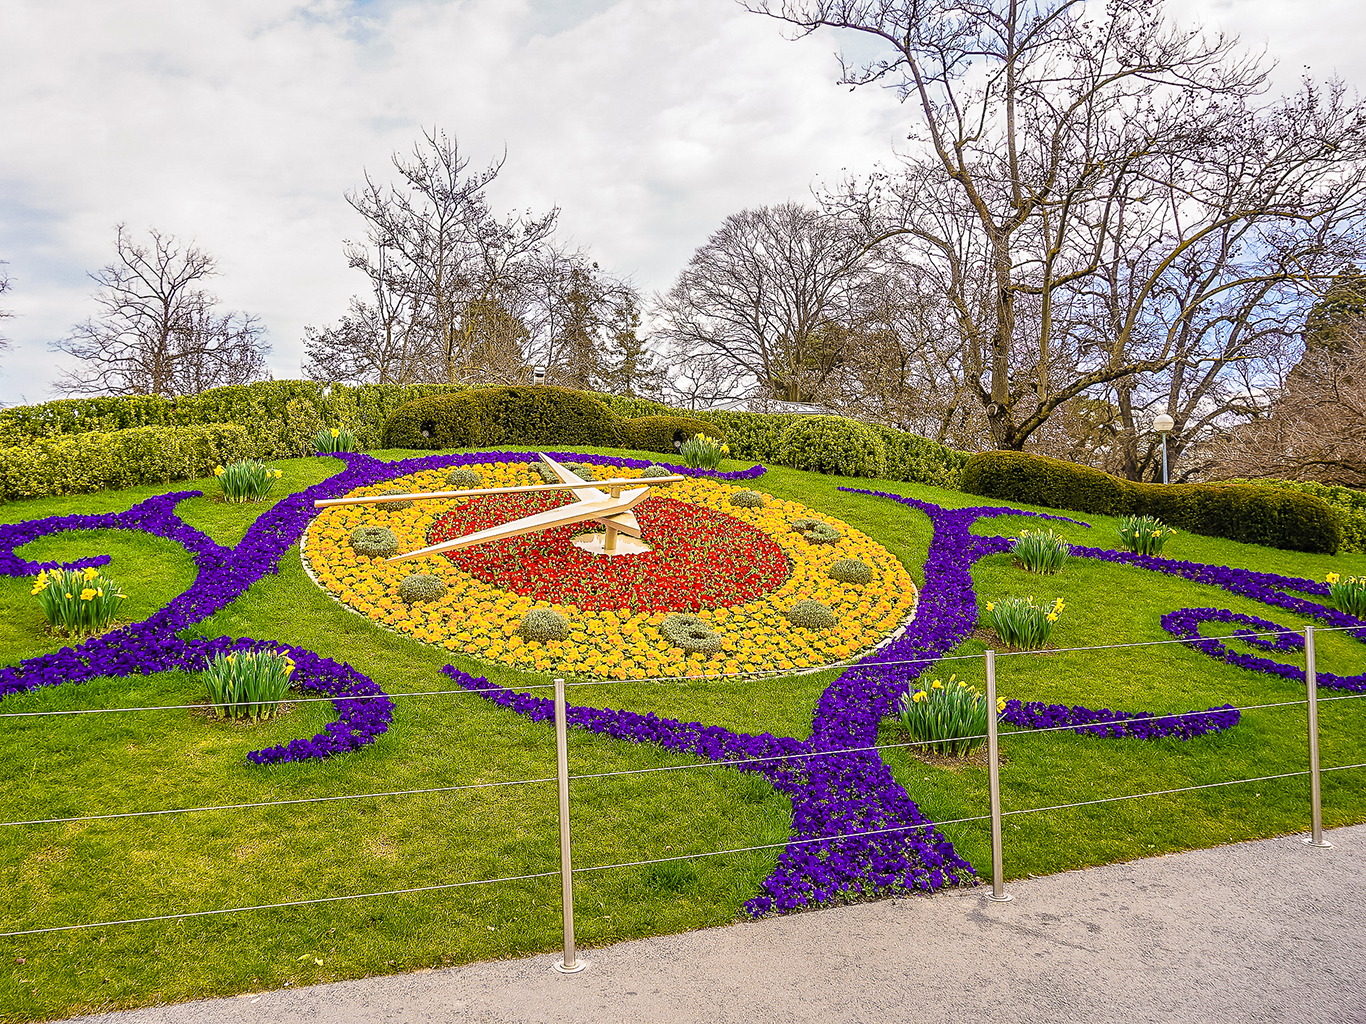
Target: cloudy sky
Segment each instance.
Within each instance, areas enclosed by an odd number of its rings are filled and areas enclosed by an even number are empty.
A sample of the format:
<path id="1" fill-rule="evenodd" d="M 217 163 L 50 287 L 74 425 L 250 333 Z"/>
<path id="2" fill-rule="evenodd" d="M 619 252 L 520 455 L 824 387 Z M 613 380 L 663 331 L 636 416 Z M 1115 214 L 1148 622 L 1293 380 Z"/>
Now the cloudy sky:
<path id="1" fill-rule="evenodd" d="M 390 153 L 409 149 L 425 125 L 454 134 L 474 168 L 507 151 L 507 162 L 491 193 L 496 210 L 561 208 L 561 234 L 649 293 L 665 287 L 726 215 L 750 206 L 809 197 L 812 186 L 887 160 L 907 121 L 892 93 L 836 86 L 838 39 L 829 33 L 789 42 L 779 24 L 727 0 L 0 0 L 0 254 L 14 285 L 0 303 L 16 315 L 0 324 L 12 347 L 0 355 L 0 405 L 45 400 L 62 366 L 47 346 L 95 311 L 87 273 L 111 261 L 116 223 L 190 238 L 218 258 L 221 274 L 211 285 L 227 307 L 256 313 L 268 328 L 274 376 L 299 377 L 303 326 L 333 323 L 365 281 L 344 265 L 342 240 L 363 236 L 363 225 L 342 197 L 368 170 L 387 181 Z M 1348 0 L 1316 0 L 1311 17 L 1297 0 L 1197 0 L 1180 5 L 1180 15 L 1235 34 L 1279 60 L 1278 85 L 1292 89 L 1306 66 L 1316 79 L 1335 73 L 1357 87 L 1366 86 L 1365 8 Z"/>

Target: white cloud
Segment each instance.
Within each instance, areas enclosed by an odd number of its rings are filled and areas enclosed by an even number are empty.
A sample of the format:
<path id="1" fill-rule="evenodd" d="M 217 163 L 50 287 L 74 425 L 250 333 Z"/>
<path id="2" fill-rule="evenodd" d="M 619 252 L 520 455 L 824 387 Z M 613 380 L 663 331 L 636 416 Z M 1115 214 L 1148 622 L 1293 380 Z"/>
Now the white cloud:
<path id="1" fill-rule="evenodd" d="M 562 232 L 647 290 L 665 287 L 723 217 L 748 206 L 806 197 L 814 180 L 888 159 L 903 115 L 887 90 L 838 88 L 829 33 L 790 43 L 778 23 L 746 12 L 731 0 L 489 0 L 372 3 L 182 0 L 8 0 L 0 46 L 0 210 L 0 252 L 16 282 L 8 303 L 19 315 L 4 326 L 16 347 L 0 357 L 0 402 L 43 400 L 58 371 L 46 344 L 93 311 L 85 273 L 109 261 L 116 222 L 192 237 L 218 257 L 223 274 L 213 285 L 227 305 L 259 314 L 270 328 L 276 376 L 297 376 L 303 324 L 332 322 L 362 283 L 341 257 L 342 239 L 361 236 L 364 226 L 342 198 L 368 168 L 377 181 L 390 178 L 389 153 L 409 149 L 425 124 L 454 133 L 475 168 L 508 150 L 508 161 L 492 195 L 503 209 L 562 207 Z M 1350 27 L 1363 19 L 1345 4 L 1320 6 L 1311 20 L 1287 0 L 1223 4 L 1205 0 L 1204 18 L 1262 38 L 1289 60 L 1357 78 Z"/>

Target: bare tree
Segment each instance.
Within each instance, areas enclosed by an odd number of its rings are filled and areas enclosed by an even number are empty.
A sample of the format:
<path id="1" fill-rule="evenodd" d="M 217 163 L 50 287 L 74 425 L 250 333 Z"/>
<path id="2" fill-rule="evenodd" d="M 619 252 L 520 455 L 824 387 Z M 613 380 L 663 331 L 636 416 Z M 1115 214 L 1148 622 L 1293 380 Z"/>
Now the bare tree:
<path id="1" fill-rule="evenodd" d="M 1342 332 L 1335 345 L 1312 346 L 1292 373 L 1287 387 L 1280 393 L 1269 416 L 1257 418 L 1222 435 L 1210 445 L 1211 474 L 1221 478 L 1241 477 L 1310 480 L 1359 488 L 1366 486 L 1366 326 Z"/>
<path id="2" fill-rule="evenodd" d="M 392 162 L 400 177 L 397 185 L 381 186 L 367 173 L 365 187 L 346 196 L 349 204 L 368 221 L 366 243 L 347 243 L 348 261 L 370 278 L 375 295 L 373 322 L 383 327 L 382 352 L 400 352 L 399 365 L 417 365 L 420 379 L 453 382 L 483 379 L 491 368 L 480 365 L 477 353 L 490 351 L 478 332 L 495 306 L 517 317 L 524 276 L 529 272 L 535 252 L 549 240 L 559 210 L 539 216 L 512 215 L 500 221 L 493 215 L 485 193 L 504 163 L 496 160 L 480 173 L 466 175 L 468 161 L 459 154 L 457 140 L 433 128 L 414 146 L 410 159 L 394 154 Z"/>
<path id="3" fill-rule="evenodd" d="M 680 360 L 716 363 L 714 374 L 731 374 L 754 382 L 769 396 L 790 401 L 820 401 L 831 377 L 846 356 L 826 327 L 845 299 L 874 243 L 846 221 L 792 202 L 732 214 L 694 255 L 670 291 L 657 300 L 658 333 Z"/>
<path id="4" fill-rule="evenodd" d="M 1116 0 L 1101 11 L 1073 0 L 756 0 L 748 6 L 812 32 L 822 27 L 857 30 L 888 45 L 887 58 L 845 69 L 846 84 L 891 83 L 907 102 L 916 126 L 900 173 L 851 184 L 831 201 L 861 218 L 869 234 L 899 231 L 911 258 L 932 269 L 952 306 L 962 370 L 986 416 L 995 447 L 1021 449 L 1061 406 L 1083 395 L 1102 398 L 1106 387 L 1120 409 L 1133 397 L 1124 388 L 1176 367 L 1215 369 L 1212 388 L 1228 365 L 1247 356 L 1250 334 L 1228 317 L 1235 306 L 1254 322 L 1283 307 L 1287 290 L 1314 291 L 1366 206 L 1363 117 L 1341 85 L 1311 86 L 1293 98 L 1257 105 L 1267 71 L 1227 39 L 1178 29 L 1165 21 L 1155 0 Z M 1168 381 L 1189 405 L 1192 376 L 1178 373 Z M 1146 460 L 1136 449 L 1122 460 L 1135 473 Z M 1131 409 L 1122 427 L 1131 434 L 1142 417 Z"/>
<path id="5" fill-rule="evenodd" d="M 0 296 L 11 290 L 12 282 L 4 268 L 8 265 L 6 261 L 0 261 Z M 4 335 L 0 333 L 0 351 L 7 350 L 10 346 L 10 342 Z M 0 308 L 0 320 L 9 319 L 14 315 L 12 311 Z"/>
<path id="6" fill-rule="evenodd" d="M 264 330 L 256 317 L 235 312 L 217 312 L 217 298 L 202 288 L 203 281 L 217 274 L 216 261 L 207 252 L 150 229 L 150 243 L 136 242 L 121 223 L 116 229 L 116 261 L 89 276 L 100 286 L 94 296 L 103 313 L 98 318 L 76 325 L 68 336 L 52 344 L 53 349 L 75 357 L 82 362 L 54 385 L 65 394 L 152 394 L 166 396 L 193 394 L 210 387 L 245 383 L 266 377 Z"/>

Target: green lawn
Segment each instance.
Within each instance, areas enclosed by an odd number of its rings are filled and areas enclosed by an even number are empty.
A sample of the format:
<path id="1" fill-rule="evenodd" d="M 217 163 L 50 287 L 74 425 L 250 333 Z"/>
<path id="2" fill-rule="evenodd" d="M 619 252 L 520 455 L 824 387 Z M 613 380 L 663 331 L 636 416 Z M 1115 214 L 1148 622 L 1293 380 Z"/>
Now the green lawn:
<path id="1" fill-rule="evenodd" d="M 391 730 L 370 747 L 329 761 L 261 768 L 245 762 L 245 752 L 316 731 L 331 717 L 328 703 L 300 704 L 279 721 L 252 727 L 223 725 L 191 711 L 0 719 L 0 818 L 6 821 L 546 779 L 554 774 L 553 731 L 467 694 L 420 695 L 452 687 L 439 670 L 445 663 L 511 686 L 547 681 L 467 660 L 380 629 L 334 602 L 309 581 L 293 548 L 273 574 L 197 632 L 284 640 L 351 664 L 399 697 Z M 0 825 L 1 930 L 140 917 L 551 872 L 558 867 L 555 787 L 551 781 L 420 795 L 37 826 Z M 0 1019 L 12 1022 L 554 950 L 559 942 L 559 878 L 553 878 L 0 940 Z M 1232 732 L 1189 742 L 1105 740 L 1062 733 L 1004 735 L 1002 793 L 1007 811 L 1303 769 L 1307 763 L 1303 706 L 1249 712 Z M 1296 778 L 1006 818 L 1006 878 L 1307 829 L 1307 780 Z M 790 805 L 766 783 L 722 766 L 577 781 L 572 792 L 575 864 L 590 866 L 782 842 L 790 824 Z M 1130 710 L 1172 711 L 1302 700 L 1304 687 L 1234 668 L 1178 645 L 999 658 L 999 687 L 1004 696 Z M 973 571 L 979 601 L 1010 594 L 1065 598 L 1067 608 L 1053 638 L 1056 647 L 1167 640 L 1158 618 L 1174 608 L 1217 606 L 1302 626 L 1306 620 L 1215 589 L 1152 573 L 1074 558 L 1058 577 L 1034 578 L 1001 555 L 983 559 Z M 773 850 L 582 874 L 575 879 L 578 939 L 585 946 L 735 920 L 779 855 Z M 614 684 L 575 691 L 570 700 L 803 738 L 829 672 L 780 680 Z M 840 493 L 837 486 L 877 487 L 949 506 L 1000 504 L 934 488 L 833 478 L 774 468 L 753 486 L 834 514 L 885 544 L 920 580 L 931 529 L 924 515 L 887 501 Z M 130 596 L 128 617 L 141 619 L 191 583 L 194 564 L 176 545 L 139 535 L 101 531 L 48 538 L 24 550 L 30 557 L 69 559 L 104 551 Z M 0 712 L 197 703 L 205 694 L 196 677 L 171 673 L 52 688 L 4 700 Z M 912 798 L 937 821 L 986 813 L 985 769 L 930 767 L 900 748 L 883 754 Z M 1167 556 L 1321 579 L 1327 571 L 1366 575 L 1366 555 L 1311 556 L 1181 534 L 1166 549 Z M 46 637 L 28 579 L 0 578 L 0 660 L 7 664 L 61 646 Z M 571 733 L 570 771 L 593 773 L 669 767 L 687 761 L 657 748 Z M 157 492 L 216 488 L 207 480 L 0 506 L 0 521 L 123 509 Z M 1346 699 L 1321 706 L 1323 765 L 1366 762 L 1366 702 Z M 194 498 L 178 507 L 182 517 L 223 544 L 234 544 L 263 509 Z M 1361 771 L 1324 775 L 1324 825 L 1366 821 Z M 1320 636 L 1319 668 L 1344 674 L 1362 670 L 1361 645 L 1337 633 Z M 285 472 L 276 496 L 317 483 L 339 467 L 330 459 L 277 462 Z M 991 865 L 985 822 L 944 829 L 986 879 Z M 1068 513 L 1095 526 L 1051 525 L 1076 543 L 1113 548 L 1115 520 Z M 936 670 L 980 682 L 983 660 L 976 656 Z M 979 522 L 978 532 L 1010 533 L 1028 520 L 1012 517 Z M 987 643 L 974 637 L 954 653 L 978 656 Z"/>

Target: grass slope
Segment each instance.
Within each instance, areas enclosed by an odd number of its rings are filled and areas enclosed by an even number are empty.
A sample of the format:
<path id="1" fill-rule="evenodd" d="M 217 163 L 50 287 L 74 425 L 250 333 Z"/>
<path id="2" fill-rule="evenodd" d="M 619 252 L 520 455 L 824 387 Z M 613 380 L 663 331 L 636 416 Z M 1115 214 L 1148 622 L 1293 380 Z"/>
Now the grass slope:
<path id="1" fill-rule="evenodd" d="M 317 731 L 330 715 L 328 704 L 302 703 L 277 722 L 254 727 L 227 726 L 185 710 L 0 720 L 0 817 L 6 822 L 128 811 L 480 785 L 453 792 L 48 825 L 0 825 L 0 930 L 141 917 L 552 872 L 559 866 L 554 783 L 502 784 L 554 776 L 553 732 L 469 695 L 421 695 L 450 687 L 438 669 L 447 663 L 513 686 L 547 681 L 463 659 L 380 629 L 327 598 L 303 573 L 296 547 L 273 574 L 198 631 L 284 640 L 350 663 L 399 697 L 392 729 L 373 746 L 331 761 L 260 768 L 245 762 L 246 751 Z M 551 878 L 0 940 L 0 1020 L 18 1021 L 553 950 L 560 939 L 558 878 Z M 599 865 L 782 842 L 791 807 L 764 782 L 720 766 L 662 772 L 687 760 L 650 748 L 575 732 L 569 749 L 572 773 L 644 772 L 573 785 L 575 864 Z M 1306 765 L 1303 706 L 1249 712 L 1232 732 L 1187 743 L 1102 740 L 1068 734 L 1007 734 L 1001 791 L 1007 811 L 1298 770 Z M 1007 818 L 1007 878 L 1306 829 L 1307 781 L 1301 777 Z M 1001 692 L 1026 699 L 1158 711 L 1303 700 L 1303 687 L 1218 663 L 1181 645 L 999 658 Z M 1010 594 L 1065 598 L 1067 610 L 1053 637 L 1057 647 L 1167 640 L 1158 618 L 1173 608 L 1218 605 L 1301 627 L 1303 620 L 1220 591 L 1153 573 L 1074 558 L 1059 577 L 1033 578 L 1000 554 L 980 561 L 973 573 L 980 602 Z M 733 921 L 778 857 L 769 851 L 580 874 L 576 879 L 577 935 L 582 946 Z M 579 690 L 571 700 L 804 738 L 826 673 L 783 680 L 619 683 Z M 28 549 L 30 557 L 67 559 L 104 551 L 129 594 L 128 617 L 141 618 L 190 585 L 193 563 L 176 545 L 139 535 L 100 531 L 45 538 Z M 915 510 L 835 490 L 868 483 L 774 468 L 755 486 L 836 515 L 885 544 L 918 578 L 931 537 L 929 520 Z M 205 697 L 197 678 L 170 673 L 51 688 L 5 700 L 4 712 L 196 703 Z M 980 815 L 986 811 L 986 770 L 932 768 L 902 749 L 883 755 L 909 793 L 936 821 Z M 1327 558 L 1178 534 L 1169 556 L 1321 579 L 1327 571 L 1366 575 L 1366 554 Z M 45 636 L 28 579 L 0 579 L 0 659 L 10 663 L 61 645 Z M 216 487 L 199 482 L 0 506 L 0 521 L 122 509 L 157 492 Z M 1323 704 L 1321 744 L 1325 766 L 1366 761 L 1362 700 Z M 184 518 L 225 545 L 237 542 L 262 508 L 193 498 L 178 508 Z M 1359 771 L 1324 775 L 1325 825 L 1366 821 Z M 1320 668 L 1341 673 L 1360 671 L 1361 646 L 1331 633 L 1320 638 Z M 276 497 L 324 479 L 338 467 L 329 459 L 278 462 L 286 472 Z M 985 822 L 945 828 L 986 879 L 990 863 Z M 1078 544 L 1114 547 L 1114 519 L 1076 516 L 1095 528 L 1051 524 Z M 875 486 L 954 507 L 982 503 L 960 493 L 881 481 Z M 974 656 L 936 669 L 980 681 L 985 640 L 974 637 L 954 653 Z M 978 531 L 1010 533 L 1029 520 L 1007 517 L 980 522 Z"/>

